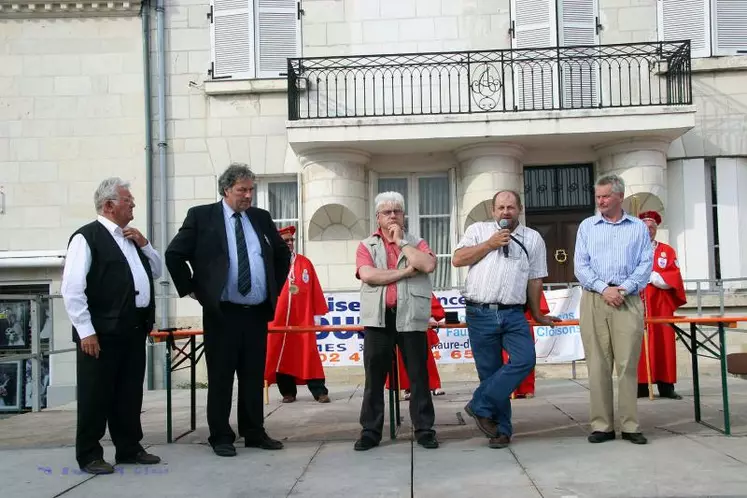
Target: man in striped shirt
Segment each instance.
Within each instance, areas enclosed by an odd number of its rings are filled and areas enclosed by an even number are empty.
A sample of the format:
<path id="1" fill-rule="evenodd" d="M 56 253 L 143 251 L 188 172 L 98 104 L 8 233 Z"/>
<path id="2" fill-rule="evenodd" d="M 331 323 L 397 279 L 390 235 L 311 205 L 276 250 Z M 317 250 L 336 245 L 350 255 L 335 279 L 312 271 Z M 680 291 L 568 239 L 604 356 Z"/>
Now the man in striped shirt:
<path id="1" fill-rule="evenodd" d="M 477 372 L 481 382 L 472 399 L 465 407 L 465 412 L 475 419 L 478 427 L 489 439 L 489 448 L 503 448 L 509 445 L 512 433 L 510 395 L 535 366 L 536 359 L 534 343 L 524 312 L 527 302 L 533 318 L 542 325 L 552 325 L 554 319 L 541 313 L 540 307 L 543 277 L 547 277 L 546 246 L 539 233 L 519 223 L 522 206 L 519 193 L 509 190 L 497 192 L 493 199 L 493 220 L 471 224 L 456 248 L 452 261 L 455 267 L 470 266 L 462 293 L 466 300 L 466 321 Z M 509 353 L 510 361 L 504 365 L 502 355 L 504 349 Z"/>
<path id="2" fill-rule="evenodd" d="M 588 439 L 593 444 L 615 439 L 612 372 L 615 365 L 618 379 L 618 411 L 621 421 L 622 438 L 636 444 L 645 444 L 648 440 L 640 433 L 637 412 L 637 370 L 644 328 L 644 311 L 639 294 L 648 283 L 652 269 L 653 251 L 647 227 L 641 220 L 624 212 L 622 205 L 625 189 L 623 179 L 616 175 L 607 175 L 600 178 L 595 184 L 595 198 L 599 214 L 584 220 L 579 227 L 576 240 L 574 263 L 576 277 L 584 289 L 580 309 L 580 326 L 588 370 L 590 391 L 590 418 L 592 432 Z"/>

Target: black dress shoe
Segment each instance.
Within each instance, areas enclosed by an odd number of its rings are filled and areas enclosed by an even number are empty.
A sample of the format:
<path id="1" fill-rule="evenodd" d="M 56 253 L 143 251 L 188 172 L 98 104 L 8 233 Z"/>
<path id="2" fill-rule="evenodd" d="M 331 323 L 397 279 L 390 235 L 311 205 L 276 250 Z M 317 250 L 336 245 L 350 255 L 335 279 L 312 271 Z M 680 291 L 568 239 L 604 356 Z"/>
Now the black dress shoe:
<path id="1" fill-rule="evenodd" d="M 221 444 L 216 444 L 213 448 L 214 453 L 219 456 L 224 457 L 232 457 L 237 455 L 237 453 L 234 445 L 229 443 L 223 443 Z"/>
<path id="2" fill-rule="evenodd" d="M 472 410 L 469 403 L 464 407 L 465 412 L 474 419 L 476 423 L 479 430 L 485 434 L 488 438 L 494 438 L 498 437 L 498 431 L 497 424 L 491 419 L 485 417 L 477 416 Z"/>
<path id="3" fill-rule="evenodd" d="M 133 456 L 124 458 L 116 457 L 116 464 L 134 464 L 151 465 L 160 463 L 161 461 L 160 457 L 148 453 L 144 450 L 142 450 Z"/>
<path id="4" fill-rule="evenodd" d="M 614 431 L 606 432 L 599 431 L 595 431 L 587 437 L 588 442 L 593 443 L 600 443 L 612 440 L 614 440 L 616 436 Z"/>
<path id="5" fill-rule="evenodd" d="M 423 435 L 417 439 L 417 443 L 421 446 L 427 449 L 434 449 L 439 447 L 439 443 L 436 437 L 435 433 L 428 433 Z"/>
<path id="6" fill-rule="evenodd" d="M 375 447 L 379 445 L 379 442 L 367 436 L 363 436 L 357 440 L 354 445 L 354 450 L 359 451 L 365 451 Z"/>
<path id="7" fill-rule="evenodd" d="M 668 391 L 660 392 L 660 397 L 663 398 L 670 399 L 679 400 L 683 399 L 681 395 L 679 395 L 676 391 L 672 390 Z"/>
<path id="8" fill-rule="evenodd" d="M 265 432 L 261 436 L 254 438 L 245 438 L 245 447 L 255 447 L 267 450 L 278 450 L 283 448 L 284 446 L 282 442 L 271 438 Z"/>
<path id="9" fill-rule="evenodd" d="M 101 459 L 97 459 L 90 462 L 84 466 L 81 467 L 81 470 L 87 473 L 97 475 L 111 474 L 114 473 L 114 468 L 112 465 Z"/>
<path id="10" fill-rule="evenodd" d="M 642 445 L 647 443 L 647 440 L 643 434 L 639 432 L 633 433 L 621 432 L 622 439 L 627 440 L 634 444 L 638 444 Z"/>

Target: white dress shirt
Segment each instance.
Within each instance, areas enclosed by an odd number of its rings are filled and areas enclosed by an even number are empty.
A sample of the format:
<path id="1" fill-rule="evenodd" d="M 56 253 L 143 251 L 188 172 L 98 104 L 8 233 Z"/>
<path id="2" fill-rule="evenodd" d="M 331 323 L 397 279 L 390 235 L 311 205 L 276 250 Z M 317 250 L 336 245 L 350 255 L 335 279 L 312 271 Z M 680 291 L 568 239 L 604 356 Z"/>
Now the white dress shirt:
<path id="1" fill-rule="evenodd" d="M 502 246 L 492 251 L 475 264 L 470 266 L 461 294 L 468 300 L 481 303 L 512 305 L 526 304 L 528 280 L 545 278 L 548 274 L 547 270 L 546 249 L 544 241 L 538 232 L 523 225 L 518 225 L 512 233 L 513 237 L 524 245 L 528 254 L 513 240 L 509 244 L 508 257 L 505 257 Z M 456 248 L 472 247 L 484 242 L 501 229 L 496 220 L 482 222 L 476 222 L 469 226 Z"/>
<path id="2" fill-rule="evenodd" d="M 93 335 L 95 331 L 92 324 L 86 296 L 86 279 L 92 263 L 92 257 L 90 248 L 82 234 L 77 234 L 72 238 L 67 251 L 61 288 L 61 292 L 66 310 L 73 325 L 76 329 L 80 339 Z M 102 216 L 98 216 L 97 220 L 109 231 L 126 258 L 132 274 L 136 292 L 135 303 L 137 308 L 144 308 L 149 305 L 151 298 L 148 277 L 136 250 L 135 242 L 125 238 L 122 229 L 113 222 Z M 154 279 L 160 278 L 162 272 L 162 261 L 157 251 L 149 243 L 140 249 L 149 261 Z"/>

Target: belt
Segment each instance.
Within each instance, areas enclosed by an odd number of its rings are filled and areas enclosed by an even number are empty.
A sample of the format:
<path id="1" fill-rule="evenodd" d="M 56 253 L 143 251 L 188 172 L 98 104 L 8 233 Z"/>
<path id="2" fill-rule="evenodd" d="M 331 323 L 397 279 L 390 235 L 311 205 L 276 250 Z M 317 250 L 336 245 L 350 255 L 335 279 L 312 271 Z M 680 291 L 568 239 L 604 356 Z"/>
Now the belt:
<path id="1" fill-rule="evenodd" d="M 523 304 L 513 304 L 489 303 L 480 303 L 468 300 L 464 300 L 466 305 L 486 309 L 502 310 L 509 309 L 523 309 L 525 305 Z"/>
<path id="2" fill-rule="evenodd" d="M 220 301 L 220 306 L 228 308 L 239 309 L 250 310 L 258 308 L 260 304 L 251 305 L 249 304 L 243 304 L 235 303 L 228 301 Z"/>

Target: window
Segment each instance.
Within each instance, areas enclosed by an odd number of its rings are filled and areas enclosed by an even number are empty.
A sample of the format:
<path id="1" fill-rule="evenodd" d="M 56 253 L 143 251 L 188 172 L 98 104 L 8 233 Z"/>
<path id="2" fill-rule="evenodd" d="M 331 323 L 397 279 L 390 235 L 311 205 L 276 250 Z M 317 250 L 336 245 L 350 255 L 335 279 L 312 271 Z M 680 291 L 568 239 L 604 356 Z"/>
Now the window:
<path id="1" fill-rule="evenodd" d="M 379 178 L 378 183 L 378 193 L 386 191 L 395 191 L 401 193 L 405 199 L 406 213 L 405 217 L 406 229 L 415 236 L 423 238 L 429 245 L 437 258 L 436 270 L 430 275 L 434 288 L 439 289 L 451 288 L 452 284 L 451 250 L 452 246 L 451 235 L 452 198 L 448 175 L 409 175 L 408 176 Z"/>
<path id="2" fill-rule="evenodd" d="M 283 181 L 278 180 L 270 181 L 266 181 L 259 177 L 256 186 L 256 190 L 253 199 L 253 206 L 268 210 L 278 228 L 293 225 L 298 231 L 298 201 L 297 180 Z"/>
<path id="3" fill-rule="evenodd" d="M 211 9 L 209 14 L 212 49 L 212 58 L 210 74 L 213 79 L 231 79 L 276 78 L 287 71 L 287 58 L 300 56 L 300 2 L 296 0 L 211 0 Z"/>
<path id="4" fill-rule="evenodd" d="M 691 40 L 691 53 L 693 58 L 709 57 L 713 55 L 721 56 L 747 53 L 747 32 L 744 28 L 747 23 L 747 0 L 658 0 L 658 34 L 661 41 Z"/>
<path id="5" fill-rule="evenodd" d="M 597 71 L 587 53 L 580 52 L 578 57 L 565 58 L 558 63 L 549 52 L 537 49 L 561 46 L 598 45 L 598 0 L 511 0 L 511 34 L 512 48 L 530 50 L 519 55 L 512 68 L 515 84 L 515 105 L 521 109 L 554 109 L 563 108 L 587 108 L 596 106 L 599 94 Z M 558 70 L 562 80 L 558 86 Z"/>

